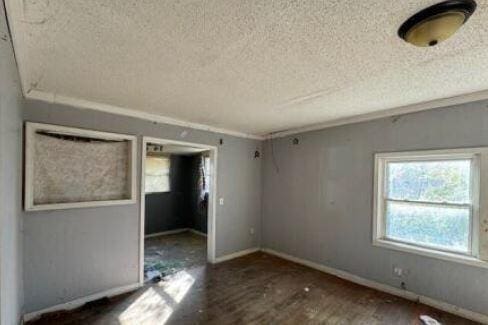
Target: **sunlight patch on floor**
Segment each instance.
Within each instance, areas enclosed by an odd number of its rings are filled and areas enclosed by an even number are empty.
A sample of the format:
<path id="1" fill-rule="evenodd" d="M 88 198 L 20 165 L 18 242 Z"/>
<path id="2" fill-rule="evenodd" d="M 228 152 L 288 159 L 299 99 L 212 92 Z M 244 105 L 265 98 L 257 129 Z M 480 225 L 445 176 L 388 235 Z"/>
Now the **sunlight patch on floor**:
<path id="1" fill-rule="evenodd" d="M 159 286 L 148 287 L 133 303 L 129 305 L 127 309 L 122 312 L 118 318 L 120 324 L 165 324 L 173 313 L 176 307 L 183 299 L 195 282 L 194 277 L 184 270 L 174 275 L 167 281 L 160 282 Z"/>

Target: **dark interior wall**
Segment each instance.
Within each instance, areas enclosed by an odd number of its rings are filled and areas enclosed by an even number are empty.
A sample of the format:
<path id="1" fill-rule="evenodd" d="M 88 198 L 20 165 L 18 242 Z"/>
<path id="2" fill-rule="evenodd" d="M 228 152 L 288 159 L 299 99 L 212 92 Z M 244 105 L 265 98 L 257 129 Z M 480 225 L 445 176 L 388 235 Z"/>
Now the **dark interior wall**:
<path id="1" fill-rule="evenodd" d="M 150 193 L 145 195 L 146 204 L 145 209 L 145 234 L 151 234 L 178 229 L 185 228 L 189 226 L 187 215 L 190 211 L 189 206 L 188 193 L 191 172 L 190 157 L 184 156 L 172 155 L 170 158 L 170 192 Z"/>
<path id="2" fill-rule="evenodd" d="M 172 155 L 170 158 L 171 162 L 170 169 L 170 192 L 152 193 L 145 195 L 146 204 L 145 211 L 145 234 L 147 235 L 184 228 L 191 228 L 207 234 L 207 210 L 205 205 L 200 204 L 198 179 L 199 175 L 200 159 L 200 155 L 187 156 L 181 155 Z"/>

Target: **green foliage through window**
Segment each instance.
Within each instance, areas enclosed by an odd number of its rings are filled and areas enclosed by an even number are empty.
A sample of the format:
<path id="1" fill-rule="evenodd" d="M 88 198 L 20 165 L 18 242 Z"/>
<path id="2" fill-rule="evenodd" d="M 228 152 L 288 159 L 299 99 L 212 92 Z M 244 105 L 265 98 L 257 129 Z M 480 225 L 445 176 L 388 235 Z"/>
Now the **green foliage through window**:
<path id="1" fill-rule="evenodd" d="M 470 189 L 471 183 L 471 159 L 460 159 L 458 160 L 389 162 L 386 167 L 386 237 L 395 240 L 424 246 L 437 247 L 452 251 L 469 252 L 470 233 L 471 199 Z"/>
<path id="2" fill-rule="evenodd" d="M 418 201 L 437 202 L 468 203 L 470 199 L 470 160 L 449 160 L 447 161 L 402 162 L 393 162 L 388 164 L 387 172 L 388 176 L 388 198 L 395 199 Z"/>

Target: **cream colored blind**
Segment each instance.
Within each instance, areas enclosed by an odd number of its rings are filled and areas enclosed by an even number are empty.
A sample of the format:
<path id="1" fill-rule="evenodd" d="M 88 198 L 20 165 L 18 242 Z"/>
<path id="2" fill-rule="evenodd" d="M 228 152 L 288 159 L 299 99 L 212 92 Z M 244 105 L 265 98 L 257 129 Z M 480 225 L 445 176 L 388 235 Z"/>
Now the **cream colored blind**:
<path id="1" fill-rule="evenodd" d="M 145 193 L 166 192 L 170 192 L 170 159 L 167 157 L 157 157 L 147 156 L 145 162 Z"/>

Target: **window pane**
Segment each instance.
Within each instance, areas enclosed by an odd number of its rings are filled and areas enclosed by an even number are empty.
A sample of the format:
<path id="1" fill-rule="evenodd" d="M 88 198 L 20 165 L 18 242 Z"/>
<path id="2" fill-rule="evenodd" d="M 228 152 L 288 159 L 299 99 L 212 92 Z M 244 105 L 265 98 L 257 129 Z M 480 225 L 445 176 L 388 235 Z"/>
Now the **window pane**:
<path id="1" fill-rule="evenodd" d="M 411 203 L 394 202 L 388 201 L 386 209 L 386 237 L 397 240 L 416 244 L 420 245 L 435 246 L 446 249 L 462 252 L 468 252 L 469 248 L 470 216 L 470 208 L 460 208 L 427 206 Z"/>
<path id="2" fill-rule="evenodd" d="M 170 159 L 166 157 L 146 157 L 145 164 L 145 193 L 160 192 L 166 192 L 170 191 Z"/>
<path id="3" fill-rule="evenodd" d="M 464 160 L 430 161 L 402 162 L 390 162 L 387 166 L 387 192 L 388 198 L 403 200 L 408 200 L 437 202 L 470 203 L 470 194 L 469 190 L 470 186 L 471 160 L 466 159 Z"/>
<path id="4" fill-rule="evenodd" d="M 170 164 L 170 159 L 166 157 L 146 157 L 145 174 L 148 175 L 158 176 L 167 175 L 169 174 Z"/>
<path id="5" fill-rule="evenodd" d="M 167 192 L 170 191 L 169 181 L 169 177 L 167 176 L 155 176 L 147 175 L 145 179 L 145 193 L 163 192 Z"/>

